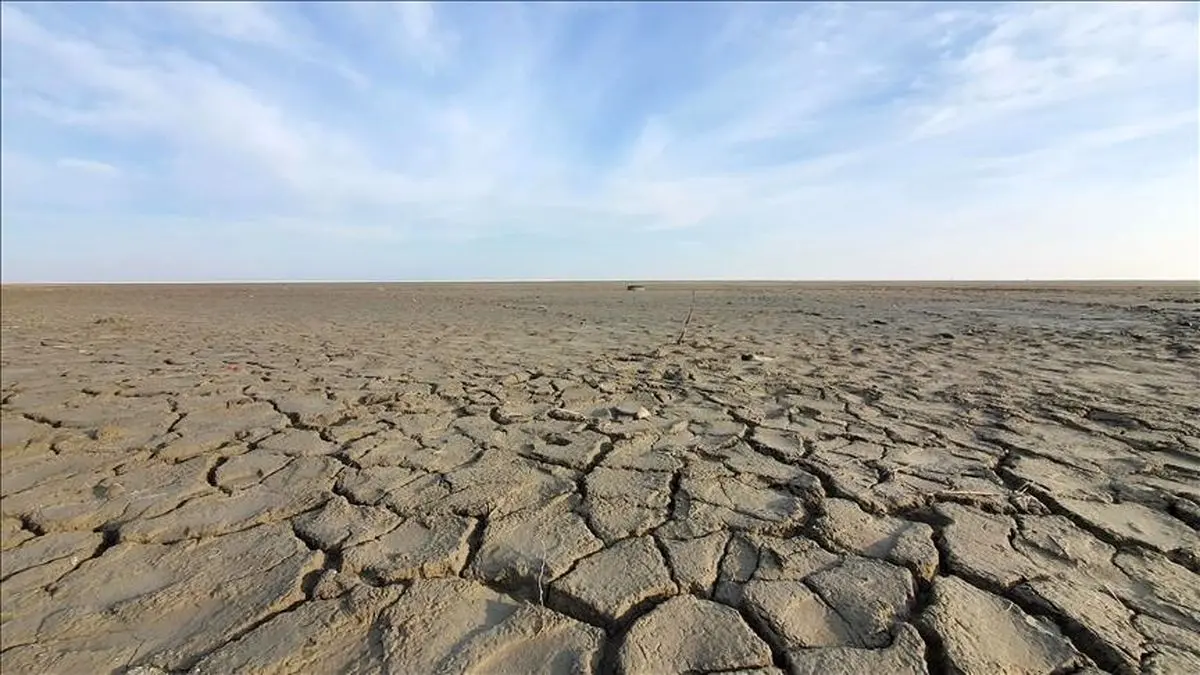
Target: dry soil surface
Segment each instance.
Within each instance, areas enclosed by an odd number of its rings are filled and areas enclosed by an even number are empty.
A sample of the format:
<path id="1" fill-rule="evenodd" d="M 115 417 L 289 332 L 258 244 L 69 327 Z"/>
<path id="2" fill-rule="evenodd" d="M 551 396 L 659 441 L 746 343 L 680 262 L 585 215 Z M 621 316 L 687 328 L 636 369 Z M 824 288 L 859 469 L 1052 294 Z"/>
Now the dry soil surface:
<path id="1" fill-rule="evenodd" d="M 6 673 L 968 673 L 1200 673 L 1200 304 L 1196 284 L 1043 286 L 691 285 L 651 283 L 634 292 L 623 284 L 6 287 L 2 292 L 2 669 Z"/>

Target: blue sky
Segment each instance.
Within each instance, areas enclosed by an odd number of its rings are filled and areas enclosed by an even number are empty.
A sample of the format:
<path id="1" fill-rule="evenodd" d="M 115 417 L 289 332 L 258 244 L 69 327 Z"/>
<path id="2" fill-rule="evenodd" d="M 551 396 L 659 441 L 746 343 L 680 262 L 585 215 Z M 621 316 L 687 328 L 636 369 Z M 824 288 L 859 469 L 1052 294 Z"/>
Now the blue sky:
<path id="1" fill-rule="evenodd" d="M 3 3 L 1 72 L 3 281 L 596 278 L 922 279 L 1197 278 L 1200 274 L 1197 4 L 1191 3 L 833 4 L 669 3 L 238 4 L 233 3 Z"/>

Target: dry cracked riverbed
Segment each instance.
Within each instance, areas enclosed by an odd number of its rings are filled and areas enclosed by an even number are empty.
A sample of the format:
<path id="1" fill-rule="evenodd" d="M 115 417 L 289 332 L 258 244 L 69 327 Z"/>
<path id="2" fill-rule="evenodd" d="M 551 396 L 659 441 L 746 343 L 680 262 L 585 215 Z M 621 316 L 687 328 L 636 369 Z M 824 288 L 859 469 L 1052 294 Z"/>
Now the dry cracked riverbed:
<path id="1" fill-rule="evenodd" d="M 655 285 L 636 293 L 618 285 L 363 285 L 4 288 L 3 292 L 0 665 L 5 673 L 943 673 L 1200 673 L 1200 308 L 1196 286 L 981 287 L 785 285 Z M 695 289 L 695 311 L 685 336 L 675 344 Z"/>

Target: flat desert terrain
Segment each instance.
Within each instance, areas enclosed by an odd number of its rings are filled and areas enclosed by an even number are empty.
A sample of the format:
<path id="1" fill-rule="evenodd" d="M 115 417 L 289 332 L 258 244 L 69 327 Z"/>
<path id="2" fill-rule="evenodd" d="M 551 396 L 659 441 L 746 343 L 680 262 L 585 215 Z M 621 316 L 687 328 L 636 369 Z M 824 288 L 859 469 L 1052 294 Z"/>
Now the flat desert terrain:
<path id="1" fill-rule="evenodd" d="M 2 608 L 0 670 L 15 673 L 854 673 L 1200 673 L 1200 295 L 1197 284 L 684 284 L 565 283 L 5 287 L 2 292 Z"/>

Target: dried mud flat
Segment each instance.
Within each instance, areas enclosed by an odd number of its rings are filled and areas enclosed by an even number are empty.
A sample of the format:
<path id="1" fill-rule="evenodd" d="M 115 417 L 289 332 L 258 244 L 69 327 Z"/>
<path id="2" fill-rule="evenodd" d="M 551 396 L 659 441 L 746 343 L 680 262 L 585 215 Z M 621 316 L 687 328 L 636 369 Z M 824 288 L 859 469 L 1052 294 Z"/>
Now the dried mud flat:
<path id="1" fill-rule="evenodd" d="M 0 668 L 6 673 L 712 673 L 1198 673 L 1200 662 L 1200 309 L 1196 284 L 1033 287 L 651 284 L 635 293 L 622 284 L 5 287 L 3 294 Z M 676 343 L 695 290 L 695 314 Z"/>

